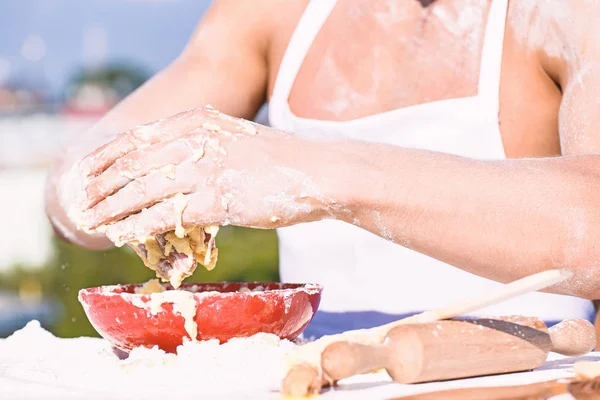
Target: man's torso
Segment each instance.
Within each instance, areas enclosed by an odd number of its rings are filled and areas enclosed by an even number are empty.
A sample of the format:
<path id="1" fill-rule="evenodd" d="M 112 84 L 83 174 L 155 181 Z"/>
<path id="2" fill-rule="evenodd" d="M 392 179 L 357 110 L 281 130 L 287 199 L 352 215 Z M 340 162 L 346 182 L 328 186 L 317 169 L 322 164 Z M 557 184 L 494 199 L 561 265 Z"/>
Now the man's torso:
<path id="1" fill-rule="evenodd" d="M 481 56 L 490 0 L 439 0 L 424 5 L 417 1 L 351 0 L 338 2 L 313 42 L 299 71 L 289 97 L 290 110 L 297 116 L 321 120 L 344 121 L 439 100 L 473 96 L 477 94 Z M 530 37 L 548 31 L 544 25 L 551 27 L 556 23 L 550 12 L 542 11 L 532 2 L 510 2 L 505 32 L 500 89 L 500 127 L 506 155 L 510 157 L 540 157 L 560 154 L 558 115 L 562 91 L 546 71 L 563 69 L 563 61 L 540 50 L 541 44 Z M 280 63 L 295 27 L 307 3 L 299 0 L 289 7 L 286 15 L 282 16 L 278 31 L 272 41 L 269 56 L 269 97 L 272 92 Z M 398 134 L 402 135 L 402 127 L 398 126 Z"/>

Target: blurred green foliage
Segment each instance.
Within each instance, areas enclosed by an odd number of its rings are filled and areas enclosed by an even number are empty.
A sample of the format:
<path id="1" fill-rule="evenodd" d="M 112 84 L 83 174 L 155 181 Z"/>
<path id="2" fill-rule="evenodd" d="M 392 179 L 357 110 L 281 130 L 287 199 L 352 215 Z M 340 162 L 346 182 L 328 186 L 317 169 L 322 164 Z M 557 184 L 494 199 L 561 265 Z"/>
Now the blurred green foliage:
<path id="1" fill-rule="evenodd" d="M 17 291 L 24 283 L 40 284 L 43 298 L 57 299 L 63 306 L 65 311 L 55 325 L 49 327 L 54 334 L 61 337 L 99 336 L 89 322 L 77 298 L 78 291 L 83 288 L 105 285 L 135 283 L 141 283 L 155 277 L 154 272 L 145 267 L 137 255 L 127 246 L 103 252 L 90 251 L 55 240 L 56 256 L 43 269 L 33 270 L 17 267 L 0 276 L 0 288 Z M 278 249 L 275 231 L 230 227 L 224 227 L 219 232 L 217 239 L 219 257 L 216 268 L 209 272 L 200 265 L 186 282 L 253 281 L 278 281 Z"/>
<path id="2" fill-rule="evenodd" d="M 65 95 L 68 97 L 73 91 L 84 84 L 94 84 L 103 87 L 109 87 L 116 91 L 119 99 L 124 98 L 144 83 L 149 78 L 149 74 L 141 68 L 128 62 L 129 63 L 114 63 L 107 65 L 103 65 L 99 68 L 82 68 L 72 75 L 66 87 Z"/>

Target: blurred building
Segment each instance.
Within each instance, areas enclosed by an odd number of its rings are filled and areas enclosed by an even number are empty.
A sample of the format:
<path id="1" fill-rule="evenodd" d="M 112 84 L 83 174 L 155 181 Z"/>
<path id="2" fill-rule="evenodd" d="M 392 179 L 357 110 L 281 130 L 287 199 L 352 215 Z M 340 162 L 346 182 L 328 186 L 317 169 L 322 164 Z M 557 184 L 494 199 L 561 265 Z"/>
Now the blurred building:
<path id="1" fill-rule="evenodd" d="M 67 116 L 73 117 L 96 118 L 100 118 L 118 103 L 118 97 L 116 91 L 110 87 L 95 83 L 84 83 L 73 88 L 62 107 L 61 113 Z"/>
<path id="2" fill-rule="evenodd" d="M 0 115 L 31 113 L 43 107 L 44 102 L 43 95 L 37 90 L 24 87 L 19 87 L 15 85 L 0 85 Z"/>

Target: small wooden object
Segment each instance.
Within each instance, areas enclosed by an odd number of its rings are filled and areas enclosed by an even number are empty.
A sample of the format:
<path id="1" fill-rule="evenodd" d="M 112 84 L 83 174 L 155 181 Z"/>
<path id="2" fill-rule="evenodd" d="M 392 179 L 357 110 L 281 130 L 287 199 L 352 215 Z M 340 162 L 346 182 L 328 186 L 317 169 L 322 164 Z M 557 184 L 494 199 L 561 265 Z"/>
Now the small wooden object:
<path id="1" fill-rule="evenodd" d="M 569 379 L 561 379 L 524 385 L 508 386 L 484 387 L 454 389 L 448 390 L 425 393 L 394 398 L 393 400 L 479 400 L 483 399 L 490 400 L 546 400 L 564 394 L 571 394 L 576 400 L 600 400 L 600 378 L 588 379 L 583 380 L 575 378 Z"/>
<path id="2" fill-rule="evenodd" d="M 524 385 L 512 386 L 480 387 L 455 389 L 425 393 L 413 395 L 398 397 L 392 400 L 480 400 L 484 399 L 489 400 L 544 400 L 559 395 L 568 393 L 569 387 L 569 381 L 565 380 L 554 380 L 550 381 Z"/>

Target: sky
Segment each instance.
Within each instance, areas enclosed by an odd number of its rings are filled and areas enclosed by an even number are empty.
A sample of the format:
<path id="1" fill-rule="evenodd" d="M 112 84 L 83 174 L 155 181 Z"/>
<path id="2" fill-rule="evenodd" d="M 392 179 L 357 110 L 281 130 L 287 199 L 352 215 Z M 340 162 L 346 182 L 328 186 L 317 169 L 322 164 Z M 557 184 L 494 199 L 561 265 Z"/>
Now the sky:
<path id="1" fill-rule="evenodd" d="M 183 48 L 203 13 L 210 4 L 210 0 L 0 0 L 0 85 L 4 82 L 25 79 L 30 82 L 44 83 L 52 94 L 59 95 L 71 75 L 82 65 L 92 65 L 108 61 L 129 62 L 151 73 L 158 71 L 176 57 Z"/>

